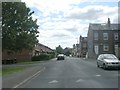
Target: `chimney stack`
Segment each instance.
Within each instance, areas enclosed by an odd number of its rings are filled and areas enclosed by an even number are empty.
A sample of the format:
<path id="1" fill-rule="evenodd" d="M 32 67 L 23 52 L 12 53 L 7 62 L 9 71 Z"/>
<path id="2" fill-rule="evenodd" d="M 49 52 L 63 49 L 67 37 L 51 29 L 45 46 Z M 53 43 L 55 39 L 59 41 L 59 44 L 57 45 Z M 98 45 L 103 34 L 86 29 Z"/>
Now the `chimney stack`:
<path id="1" fill-rule="evenodd" d="M 110 27 L 111 21 L 110 23 L 110 18 L 108 18 L 108 23 L 107 21 L 108 26 L 108 29 L 110 29 Z"/>

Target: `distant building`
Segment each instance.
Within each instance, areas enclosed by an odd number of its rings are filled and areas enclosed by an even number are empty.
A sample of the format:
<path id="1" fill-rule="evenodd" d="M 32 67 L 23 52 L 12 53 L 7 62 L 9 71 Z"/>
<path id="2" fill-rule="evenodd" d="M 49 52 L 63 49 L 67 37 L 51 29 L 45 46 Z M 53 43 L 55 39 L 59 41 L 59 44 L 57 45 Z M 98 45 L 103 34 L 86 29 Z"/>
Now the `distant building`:
<path id="1" fill-rule="evenodd" d="M 79 57 L 79 44 L 75 44 L 73 45 L 72 56 Z"/>
<path id="2" fill-rule="evenodd" d="M 51 53 L 55 53 L 53 52 L 55 51 L 50 48 L 42 44 L 38 43 L 37 45 L 36 43 L 34 50 L 33 48 L 32 56 L 37 56 L 43 53 L 50 54 Z"/>
<path id="3" fill-rule="evenodd" d="M 66 56 L 70 56 L 72 53 L 72 49 L 68 47 L 67 46 L 64 50 L 63 49 L 64 53 Z"/>
<path id="4" fill-rule="evenodd" d="M 107 23 L 95 24 L 89 24 L 88 37 L 88 57 L 91 58 L 96 58 L 99 54 L 106 53 L 110 53 L 115 54 L 119 59 L 120 57 L 120 28 L 118 28 L 118 24 L 112 24 L 111 25 L 110 20 L 108 17 L 108 21 Z"/>
<path id="5" fill-rule="evenodd" d="M 87 37 L 82 37 L 80 34 L 79 43 L 79 53 L 80 57 L 85 58 L 87 53 Z"/>

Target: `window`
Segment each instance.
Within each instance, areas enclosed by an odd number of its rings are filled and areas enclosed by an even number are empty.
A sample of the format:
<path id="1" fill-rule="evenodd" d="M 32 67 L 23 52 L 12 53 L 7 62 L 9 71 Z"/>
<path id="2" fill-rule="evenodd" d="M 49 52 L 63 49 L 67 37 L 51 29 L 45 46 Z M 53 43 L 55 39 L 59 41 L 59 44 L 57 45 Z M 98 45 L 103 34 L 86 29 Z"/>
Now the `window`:
<path id="1" fill-rule="evenodd" d="M 115 44 L 115 48 L 118 49 L 118 44 Z"/>
<path id="2" fill-rule="evenodd" d="M 115 47 L 115 55 L 118 56 L 118 48 L 119 50 L 118 44 L 115 44 L 114 49 Z"/>
<path id="3" fill-rule="evenodd" d="M 114 33 L 114 40 L 118 40 L 118 33 Z"/>
<path id="4" fill-rule="evenodd" d="M 103 45 L 103 51 L 109 51 L 109 46 L 107 45 Z"/>
<path id="5" fill-rule="evenodd" d="M 99 61 L 102 57 L 102 55 L 99 55 L 98 59 Z"/>
<path id="6" fill-rule="evenodd" d="M 94 34 L 94 40 L 98 40 L 98 33 L 96 31 Z"/>
<path id="7" fill-rule="evenodd" d="M 103 33 L 103 40 L 108 40 L 108 33 Z"/>

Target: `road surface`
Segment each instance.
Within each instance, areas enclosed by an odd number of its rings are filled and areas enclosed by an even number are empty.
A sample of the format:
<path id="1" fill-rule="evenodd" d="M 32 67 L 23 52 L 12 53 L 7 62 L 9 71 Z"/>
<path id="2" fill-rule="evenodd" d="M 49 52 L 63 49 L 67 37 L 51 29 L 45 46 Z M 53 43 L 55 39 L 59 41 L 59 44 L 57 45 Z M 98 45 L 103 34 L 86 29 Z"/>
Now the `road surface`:
<path id="1" fill-rule="evenodd" d="M 45 62 L 43 66 L 42 64 L 43 70 L 39 72 L 30 79 L 25 81 L 26 82 L 22 82 L 15 87 L 17 88 L 118 88 L 118 86 L 120 86 L 118 82 L 118 78 L 119 74 L 118 75 L 118 70 L 105 70 L 96 67 L 96 62 L 95 60 L 79 59 L 81 58 L 66 57 L 65 60 L 57 61 L 56 60 L 52 61 Z M 40 63 L 39 66 L 41 67 Z"/>

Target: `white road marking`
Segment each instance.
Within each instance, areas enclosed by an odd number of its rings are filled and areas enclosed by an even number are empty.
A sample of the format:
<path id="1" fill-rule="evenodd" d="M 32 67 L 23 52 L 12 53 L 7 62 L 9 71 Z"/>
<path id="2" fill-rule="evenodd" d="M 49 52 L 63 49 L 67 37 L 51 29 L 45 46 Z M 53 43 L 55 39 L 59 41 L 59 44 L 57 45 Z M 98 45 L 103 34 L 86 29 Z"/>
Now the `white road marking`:
<path id="1" fill-rule="evenodd" d="M 97 74 L 99 75 L 95 75 L 95 76 L 100 77 L 102 75 Z"/>
<path id="2" fill-rule="evenodd" d="M 53 80 L 49 82 L 47 82 L 51 84 L 52 83 L 58 83 L 58 81 L 57 80 Z"/>
<path id="3" fill-rule="evenodd" d="M 20 86 L 29 80 L 33 78 L 39 74 L 41 72 L 45 70 L 45 67 L 33 75 L 29 77 L 17 85 L 12 88 L 16 88 Z"/>
<path id="4" fill-rule="evenodd" d="M 75 82 L 79 83 L 77 82 L 83 82 L 85 80 L 81 79 L 79 79 Z"/>

